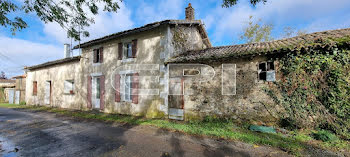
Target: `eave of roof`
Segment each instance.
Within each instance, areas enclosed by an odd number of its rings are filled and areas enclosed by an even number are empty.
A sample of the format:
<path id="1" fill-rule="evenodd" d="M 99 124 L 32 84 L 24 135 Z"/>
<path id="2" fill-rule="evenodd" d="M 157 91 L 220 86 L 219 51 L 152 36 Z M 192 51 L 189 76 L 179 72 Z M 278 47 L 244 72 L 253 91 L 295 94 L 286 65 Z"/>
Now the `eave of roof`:
<path id="1" fill-rule="evenodd" d="M 167 60 L 166 63 L 180 63 L 216 61 L 220 61 L 232 58 L 241 58 L 254 56 L 259 55 L 266 55 L 271 54 L 278 53 L 282 51 L 292 51 L 299 50 L 303 48 L 316 47 L 328 47 L 333 46 L 339 44 L 345 44 L 350 45 L 350 28 L 345 28 L 347 29 L 329 30 L 330 31 L 317 32 L 299 36 L 272 41 L 266 42 L 253 43 L 236 45 L 213 47 L 205 49 L 200 50 L 188 51 Z"/>
<path id="2" fill-rule="evenodd" d="M 15 83 L 15 80 L 5 79 L 0 79 L 0 83 Z"/>
<path id="3" fill-rule="evenodd" d="M 166 24 L 177 25 L 202 25 L 202 24 L 201 20 L 165 20 L 157 22 L 147 24 L 143 26 L 128 30 L 112 34 L 86 42 L 79 45 L 74 46 L 73 49 L 85 48 L 86 47 L 96 44 L 114 39 L 128 35 L 135 33 L 141 32 L 153 29 Z M 204 33 L 207 37 L 207 34 L 204 29 L 203 35 Z"/>
<path id="4" fill-rule="evenodd" d="M 26 77 L 25 73 L 24 75 L 21 75 L 12 77 L 12 79 L 22 78 L 26 78 Z"/>
<path id="5" fill-rule="evenodd" d="M 36 65 L 28 67 L 27 67 L 24 69 L 32 70 L 48 67 L 50 66 L 62 64 L 76 61 L 80 61 L 81 56 L 73 56 L 75 57 L 71 57 L 57 60 L 51 61 Z"/>

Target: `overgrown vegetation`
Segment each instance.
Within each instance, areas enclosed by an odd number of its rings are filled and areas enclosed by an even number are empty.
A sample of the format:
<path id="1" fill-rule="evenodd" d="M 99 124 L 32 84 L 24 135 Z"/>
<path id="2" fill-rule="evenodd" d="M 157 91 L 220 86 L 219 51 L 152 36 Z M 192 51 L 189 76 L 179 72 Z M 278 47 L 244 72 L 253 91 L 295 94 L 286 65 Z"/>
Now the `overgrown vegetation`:
<path id="1" fill-rule="evenodd" d="M 4 88 L 0 88 L 0 102 L 5 102 L 5 94 L 4 90 L 6 90 Z"/>
<path id="2" fill-rule="evenodd" d="M 350 146 L 349 142 L 339 140 L 331 142 L 325 142 L 313 144 L 314 141 L 311 136 L 311 132 L 292 132 L 287 135 L 279 133 L 275 134 L 251 132 L 248 128 L 249 124 L 241 124 L 239 125 L 228 119 L 219 119 L 211 117 L 207 117 L 202 121 L 181 122 L 157 119 L 148 119 L 137 117 L 114 114 L 99 113 L 86 111 L 77 111 L 55 108 L 32 106 L 25 106 L 4 104 L 0 104 L 0 107 L 25 108 L 30 110 L 50 112 L 56 113 L 62 115 L 87 119 L 94 119 L 112 122 L 125 123 L 132 125 L 149 125 L 174 131 L 178 131 L 192 135 L 205 136 L 230 140 L 237 140 L 256 145 L 265 145 L 280 148 L 287 151 L 292 154 L 297 155 L 302 155 L 301 152 L 306 150 L 309 145 L 313 145 L 315 147 L 320 147 L 324 149 L 330 149 L 333 151 L 337 151 L 341 150 L 350 151 Z"/>
<path id="3" fill-rule="evenodd" d="M 279 59 L 281 76 L 281 81 L 277 81 L 271 88 L 265 90 L 273 98 L 275 102 L 284 108 L 286 112 L 280 114 L 283 123 L 286 127 L 295 128 L 322 129 L 330 131 L 345 139 L 350 139 L 350 85 L 350 51 L 344 44 L 350 41 L 348 37 L 337 40 L 337 44 L 330 47 L 323 48 L 319 47 L 303 49 L 294 53 L 289 53 L 283 56 Z"/>
<path id="4" fill-rule="evenodd" d="M 320 140 L 324 142 L 331 142 L 336 141 L 338 140 L 337 136 L 329 131 L 325 130 L 322 130 L 312 133 L 313 138 L 317 140 Z"/>

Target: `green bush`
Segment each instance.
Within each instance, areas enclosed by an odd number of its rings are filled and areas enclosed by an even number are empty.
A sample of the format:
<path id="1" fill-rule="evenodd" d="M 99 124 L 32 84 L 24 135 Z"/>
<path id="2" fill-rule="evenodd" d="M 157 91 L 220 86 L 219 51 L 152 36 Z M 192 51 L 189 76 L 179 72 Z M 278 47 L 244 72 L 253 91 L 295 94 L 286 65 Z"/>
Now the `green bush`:
<path id="1" fill-rule="evenodd" d="M 321 131 L 314 132 L 312 133 L 312 137 L 317 140 L 320 140 L 324 142 L 331 142 L 336 141 L 338 140 L 337 136 L 329 131 L 325 130 L 319 130 Z"/>
<path id="2" fill-rule="evenodd" d="M 294 128 L 300 128 L 315 129 L 319 128 L 333 131 L 338 135 L 346 139 L 350 139 L 349 131 L 350 131 L 350 72 L 350 52 L 349 47 L 342 47 L 332 46 L 334 47 L 323 48 L 323 47 L 304 49 L 299 50 L 279 56 L 279 73 L 283 76 L 277 81 L 265 90 L 277 104 L 283 107 L 286 112 L 280 115 L 281 122 L 281 126 L 291 129 Z M 346 38 L 346 41 L 350 41 L 350 38 Z"/>
<path id="3" fill-rule="evenodd" d="M 26 102 L 25 101 L 21 101 L 19 105 L 26 105 Z"/>
<path id="4" fill-rule="evenodd" d="M 286 129 L 290 130 L 301 129 L 299 128 L 298 127 L 295 120 L 291 118 L 286 117 L 288 118 L 283 118 L 279 120 L 279 126 Z"/>

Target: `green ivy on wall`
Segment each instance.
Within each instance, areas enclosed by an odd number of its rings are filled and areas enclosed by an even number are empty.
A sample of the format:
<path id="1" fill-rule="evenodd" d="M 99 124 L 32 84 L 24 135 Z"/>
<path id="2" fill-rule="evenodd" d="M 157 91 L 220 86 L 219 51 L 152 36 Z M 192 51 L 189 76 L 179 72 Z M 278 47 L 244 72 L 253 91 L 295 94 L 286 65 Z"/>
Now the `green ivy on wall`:
<path id="1" fill-rule="evenodd" d="M 350 53 L 349 49 L 343 47 L 338 49 L 337 46 L 330 48 L 312 48 L 300 50 L 295 53 L 289 53 L 283 56 L 279 60 L 280 66 L 281 79 L 269 88 L 265 90 L 277 104 L 281 105 L 286 112 L 280 115 L 281 120 L 288 121 L 289 125 L 295 128 L 318 128 L 330 130 L 345 138 L 350 139 L 349 129 L 350 131 Z"/>

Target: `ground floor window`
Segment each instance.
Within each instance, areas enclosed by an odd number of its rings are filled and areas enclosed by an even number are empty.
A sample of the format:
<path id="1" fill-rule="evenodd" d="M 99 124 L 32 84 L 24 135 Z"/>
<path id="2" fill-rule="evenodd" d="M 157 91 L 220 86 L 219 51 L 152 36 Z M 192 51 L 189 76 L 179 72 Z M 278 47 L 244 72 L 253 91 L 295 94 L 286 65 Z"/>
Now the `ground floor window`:
<path id="1" fill-rule="evenodd" d="M 132 74 L 126 74 L 124 78 L 124 82 L 122 84 L 124 87 L 124 100 L 127 101 L 131 101 L 132 99 Z"/>
<path id="2" fill-rule="evenodd" d="M 258 70 L 258 74 L 259 80 L 266 81 L 271 81 L 269 82 L 275 81 L 275 68 L 274 61 L 266 61 L 268 62 L 263 62 L 259 63 Z"/>
<path id="3" fill-rule="evenodd" d="M 74 94 L 74 80 L 66 80 L 64 83 L 64 94 Z"/>

